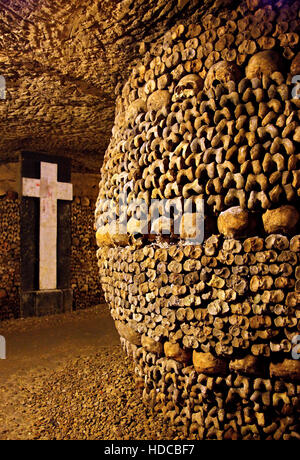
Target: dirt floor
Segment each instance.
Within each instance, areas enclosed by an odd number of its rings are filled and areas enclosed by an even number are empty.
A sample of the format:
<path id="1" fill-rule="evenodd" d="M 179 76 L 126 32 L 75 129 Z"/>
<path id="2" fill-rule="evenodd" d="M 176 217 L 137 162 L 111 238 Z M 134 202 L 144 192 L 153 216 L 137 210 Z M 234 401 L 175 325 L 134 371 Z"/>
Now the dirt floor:
<path id="1" fill-rule="evenodd" d="M 102 439 L 106 440 L 145 439 L 149 440 L 164 439 L 178 439 L 175 432 L 164 424 L 161 418 L 148 412 L 141 401 L 140 392 L 136 387 L 132 375 L 132 366 L 125 356 L 119 345 L 119 337 L 115 329 L 106 306 L 102 305 L 87 310 L 49 317 L 18 320 L 0 323 L 0 334 L 7 339 L 7 360 L 0 360 L 0 440 L 17 439 Z"/>

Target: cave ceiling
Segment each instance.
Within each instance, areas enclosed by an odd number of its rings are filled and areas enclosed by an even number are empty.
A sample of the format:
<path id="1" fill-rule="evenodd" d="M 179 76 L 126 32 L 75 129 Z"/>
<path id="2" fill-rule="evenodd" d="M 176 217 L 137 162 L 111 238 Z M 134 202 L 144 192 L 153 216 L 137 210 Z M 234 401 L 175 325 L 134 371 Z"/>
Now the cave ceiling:
<path id="1" fill-rule="evenodd" d="M 209 6 L 218 7 L 225 2 L 177 0 L 123 0 L 84 0 L 0 0 L 0 73 L 6 80 L 6 99 L 0 101 L 0 162 L 15 161 L 20 150 L 28 150 L 72 157 L 73 171 L 93 172 L 98 171 L 111 135 L 115 108 L 115 86 L 125 80 L 142 51 L 147 50 L 148 44 L 159 37 L 180 18 L 190 20 L 193 14 L 198 14 Z"/>

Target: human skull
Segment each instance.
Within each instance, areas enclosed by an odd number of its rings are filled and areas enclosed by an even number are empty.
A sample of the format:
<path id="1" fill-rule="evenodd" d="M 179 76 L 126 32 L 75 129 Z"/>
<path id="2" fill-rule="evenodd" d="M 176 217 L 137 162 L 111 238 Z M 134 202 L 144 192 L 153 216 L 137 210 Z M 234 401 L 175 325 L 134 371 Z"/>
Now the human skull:
<path id="1" fill-rule="evenodd" d="M 263 75 L 269 76 L 274 72 L 280 70 L 279 61 L 279 55 L 275 52 L 271 50 L 268 50 L 257 53 L 251 57 L 248 64 L 246 68 L 246 78 L 251 79 L 256 77 L 260 78 Z"/>
<path id="2" fill-rule="evenodd" d="M 212 66 L 209 70 L 206 76 L 204 84 L 204 89 L 208 89 L 215 85 L 215 82 L 227 83 L 229 81 L 236 81 L 240 76 L 240 72 L 237 66 L 233 63 L 225 61 L 220 61 Z"/>
<path id="3" fill-rule="evenodd" d="M 130 104 L 126 111 L 126 119 L 127 123 L 134 123 L 134 121 L 138 115 L 138 114 L 142 112 L 146 112 L 147 110 L 146 102 L 145 101 L 141 99 L 137 99 Z"/>
<path id="4" fill-rule="evenodd" d="M 165 90 L 158 90 L 154 92 L 148 97 L 147 104 L 147 110 L 150 111 L 152 110 L 156 112 L 167 106 L 170 102 L 171 98 L 169 91 Z"/>
<path id="5" fill-rule="evenodd" d="M 290 70 L 292 75 L 300 75 L 300 53 L 299 51 L 293 60 L 291 64 L 291 70 Z"/>
<path id="6" fill-rule="evenodd" d="M 190 74 L 183 77 L 175 88 L 174 93 L 172 100 L 174 102 L 184 99 L 189 98 L 196 96 L 203 87 L 203 81 L 201 77 L 195 74 Z"/>

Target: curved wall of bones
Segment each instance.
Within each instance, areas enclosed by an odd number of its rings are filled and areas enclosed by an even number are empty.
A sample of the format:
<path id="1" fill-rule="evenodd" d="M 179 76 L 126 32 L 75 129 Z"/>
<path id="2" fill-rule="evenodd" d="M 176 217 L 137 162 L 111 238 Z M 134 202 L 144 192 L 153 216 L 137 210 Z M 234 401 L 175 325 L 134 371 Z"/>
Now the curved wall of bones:
<path id="1" fill-rule="evenodd" d="M 299 2 L 254 2 L 214 14 L 208 12 L 195 24 L 179 24 L 168 32 L 160 42 L 153 44 L 118 95 L 115 124 L 102 170 L 96 214 L 98 261 L 103 289 L 124 348 L 133 358 L 139 384 L 144 385 L 143 398 L 155 411 L 159 411 L 187 437 L 198 439 L 299 439 L 300 380 L 300 352 L 297 347 L 300 331 L 300 237 L 299 232 L 300 158 L 300 107 L 295 76 L 300 74 L 299 31 Z M 171 216 L 157 216 L 146 234 L 142 231 L 138 213 L 132 204 L 136 198 L 150 204 L 151 199 L 188 200 L 203 198 L 205 205 L 205 234 L 202 242 L 192 244 L 186 239 L 194 217 L 190 212 L 180 219 L 178 233 L 165 234 L 166 226 L 181 218 L 176 208 Z M 121 233 L 119 223 L 126 213 L 128 234 Z M 127 204 L 119 198 L 126 191 Z"/>

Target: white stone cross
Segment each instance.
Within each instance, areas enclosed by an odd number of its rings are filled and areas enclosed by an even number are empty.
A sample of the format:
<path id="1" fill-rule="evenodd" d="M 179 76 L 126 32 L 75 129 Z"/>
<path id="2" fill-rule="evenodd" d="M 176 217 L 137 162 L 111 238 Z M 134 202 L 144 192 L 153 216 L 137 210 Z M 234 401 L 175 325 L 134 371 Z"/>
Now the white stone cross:
<path id="1" fill-rule="evenodd" d="M 57 181 L 58 168 L 57 164 L 51 163 L 41 162 L 41 179 L 35 179 L 23 178 L 22 187 L 23 196 L 40 198 L 40 231 L 39 254 L 39 286 L 40 290 L 51 290 L 57 288 L 57 200 L 65 200 L 72 201 L 73 197 L 73 186 L 69 183 L 61 183 Z"/>

